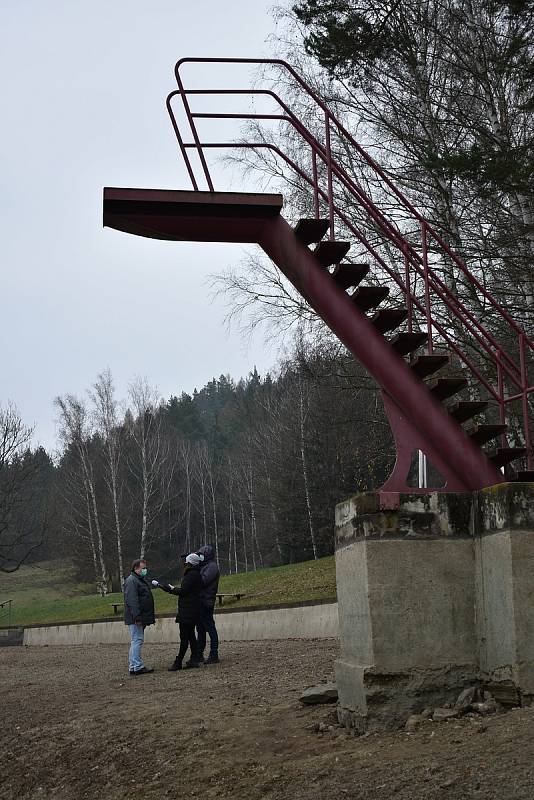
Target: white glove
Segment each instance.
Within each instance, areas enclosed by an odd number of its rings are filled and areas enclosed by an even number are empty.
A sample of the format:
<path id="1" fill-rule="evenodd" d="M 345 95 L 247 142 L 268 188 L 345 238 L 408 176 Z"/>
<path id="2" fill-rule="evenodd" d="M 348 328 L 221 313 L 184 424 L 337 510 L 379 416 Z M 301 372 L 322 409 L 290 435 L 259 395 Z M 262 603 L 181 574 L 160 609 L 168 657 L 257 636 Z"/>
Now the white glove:
<path id="1" fill-rule="evenodd" d="M 159 582 L 157 580 L 153 579 L 151 582 L 153 587 L 157 587 L 159 586 Z"/>

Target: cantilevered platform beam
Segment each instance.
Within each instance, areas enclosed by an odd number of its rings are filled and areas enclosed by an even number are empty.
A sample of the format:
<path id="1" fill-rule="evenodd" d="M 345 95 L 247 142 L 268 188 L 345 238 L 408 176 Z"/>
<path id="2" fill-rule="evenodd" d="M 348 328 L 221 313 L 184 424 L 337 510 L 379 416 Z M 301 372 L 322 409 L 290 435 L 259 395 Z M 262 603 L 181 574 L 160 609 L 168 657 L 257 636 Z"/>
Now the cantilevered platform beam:
<path id="1" fill-rule="evenodd" d="M 260 241 L 265 222 L 279 215 L 283 205 L 283 197 L 277 194 L 214 192 L 121 188 L 104 188 L 104 225 L 124 232 L 151 238 L 179 241 L 205 241 L 250 243 Z"/>

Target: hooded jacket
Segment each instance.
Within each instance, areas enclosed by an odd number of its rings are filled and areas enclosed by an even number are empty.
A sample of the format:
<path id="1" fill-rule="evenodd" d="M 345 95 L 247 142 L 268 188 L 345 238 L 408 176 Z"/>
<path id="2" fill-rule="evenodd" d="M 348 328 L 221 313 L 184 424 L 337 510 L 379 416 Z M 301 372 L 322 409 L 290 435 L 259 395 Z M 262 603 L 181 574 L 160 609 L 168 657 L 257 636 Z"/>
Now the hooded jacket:
<path id="1" fill-rule="evenodd" d="M 143 578 L 132 571 L 126 579 L 124 583 L 124 621 L 127 626 L 140 621 L 144 626 L 155 624 L 154 603 L 153 595 L 150 587 Z"/>
<path id="2" fill-rule="evenodd" d="M 213 547 L 206 545 L 198 549 L 198 553 L 204 556 L 204 561 L 200 568 L 200 574 L 202 581 L 201 601 L 203 605 L 209 608 L 214 608 L 218 589 L 220 573 L 217 563 L 215 560 Z"/>
<path id="3" fill-rule="evenodd" d="M 167 592 L 178 596 L 178 606 L 176 618 L 176 622 L 183 623 L 197 624 L 200 620 L 201 608 L 201 599 L 202 584 L 199 566 L 189 566 L 185 572 L 180 587 L 172 587 L 168 584 L 160 583 L 160 588 Z"/>

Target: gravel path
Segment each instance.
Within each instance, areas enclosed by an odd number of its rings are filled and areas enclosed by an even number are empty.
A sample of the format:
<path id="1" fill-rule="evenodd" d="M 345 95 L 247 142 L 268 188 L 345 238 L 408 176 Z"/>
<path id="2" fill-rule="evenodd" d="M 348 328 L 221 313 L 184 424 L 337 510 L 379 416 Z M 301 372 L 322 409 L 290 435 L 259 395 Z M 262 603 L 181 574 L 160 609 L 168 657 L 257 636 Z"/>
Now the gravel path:
<path id="1" fill-rule="evenodd" d="M 188 798 L 247 800 L 325 800 L 342 797 L 351 800 L 428 800 L 478 798 L 482 800 L 532 800 L 534 793 L 534 709 L 521 709 L 473 723 L 467 719 L 438 724 L 429 722 L 413 734 L 399 732 L 355 738 L 335 724 L 334 706 L 303 708 L 297 700 L 302 687 L 331 678 L 338 645 L 331 641 L 290 641 L 225 644 L 220 665 L 176 673 L 165 671 L 175 654 L 169 645 L 146 645 L 144 655 L 157 670 L 152 676 L 128 677 L 125 646 L 0 648 L 0 699 L 2 712 L 0 790 L 2 800 L 53 798 L 60 800 L 96 800 Z M 328 729 L 323 733 L 314 732 L 320 722 Z"/>

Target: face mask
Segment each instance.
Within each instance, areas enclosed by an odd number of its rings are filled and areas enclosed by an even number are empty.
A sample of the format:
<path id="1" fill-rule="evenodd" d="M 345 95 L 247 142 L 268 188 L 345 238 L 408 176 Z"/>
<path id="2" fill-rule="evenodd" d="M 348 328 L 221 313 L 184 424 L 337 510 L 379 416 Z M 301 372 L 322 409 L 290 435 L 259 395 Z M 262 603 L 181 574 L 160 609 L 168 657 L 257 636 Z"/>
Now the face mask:
<path id="1" fill-rule="evenodd" d="M 147 568 L 143 568 L 142 570 L 141 568 L 140 575 L 141 577 L 145 577 L 146 576 L 148 571 Z"/>

